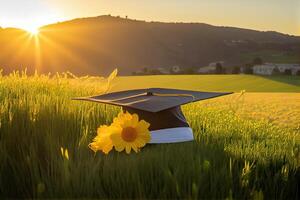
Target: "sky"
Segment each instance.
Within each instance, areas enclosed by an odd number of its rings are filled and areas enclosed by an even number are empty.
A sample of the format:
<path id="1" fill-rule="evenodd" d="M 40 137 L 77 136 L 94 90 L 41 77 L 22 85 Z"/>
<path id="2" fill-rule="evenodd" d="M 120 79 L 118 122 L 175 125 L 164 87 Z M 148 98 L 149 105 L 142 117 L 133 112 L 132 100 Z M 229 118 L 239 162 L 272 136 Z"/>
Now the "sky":
<path id="1" fill-rule="evenodd" d="M 110 14 L 114 16 L 128 17 L 132 19 L 137 19 L 149 21 L 176 22 L 198 22 L 221 26 L 231 26 L 265 31 L 270 30 L 295 35 L 300 35 L 300 0 L 150 0 L 55 0 L 0 0 L 0 27 L 13 27 L 22 28 L 28 30 L 33 30 L 40 26 L 61 21 L 68 20 L 75 18 L 96 16 Z"/>

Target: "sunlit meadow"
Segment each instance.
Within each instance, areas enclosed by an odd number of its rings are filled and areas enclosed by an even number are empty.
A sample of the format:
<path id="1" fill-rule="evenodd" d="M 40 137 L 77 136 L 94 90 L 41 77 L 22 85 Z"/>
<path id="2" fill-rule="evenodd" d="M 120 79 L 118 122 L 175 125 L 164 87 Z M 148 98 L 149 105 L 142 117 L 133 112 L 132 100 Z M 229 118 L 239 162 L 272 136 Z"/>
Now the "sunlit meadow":
<path id="1" fill-rule="evenodd" d="M 195 134 L 196 141 L 182 144 L 147 145 L 137 154 L 130 154 L 111 152 L 108 156 L 100 153 L 95 154 L 87 147 L 96 133 L 97 127 L 102 124 L 109 124 L 121 108 L 86 102 L 72 101 L 71 98 L 99 94 L 103 92 L 129 88 L 125 85 L 120 84 L 126 77 L 115 80 L 99 77 L 77 77 L 70 73 L 28 76 L 25 72 L 16 72 L 6 76 L 0 75 L 0 198 L 7 197 L 57 197 L 116 198 L 229 198 L 251 198 L 262 199 L 263 197 L 283 199 L 299 199 L 300 169 L 300 134 L 299 126 L 300 112 L 299 93 L 250 93 L 243 91 L 224 97 L 183 106 L 183 110 Z"/>

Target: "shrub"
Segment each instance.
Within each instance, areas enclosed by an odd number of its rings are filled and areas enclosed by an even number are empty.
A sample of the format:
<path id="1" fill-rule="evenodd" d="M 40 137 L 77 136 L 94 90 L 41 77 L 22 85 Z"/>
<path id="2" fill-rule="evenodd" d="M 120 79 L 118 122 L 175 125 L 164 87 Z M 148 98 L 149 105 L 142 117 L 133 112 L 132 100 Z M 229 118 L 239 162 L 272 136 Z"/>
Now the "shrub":
<path id="1" fill-rule="evenodd" d="M 280 75 L 281 73 L 279 69 L 277 68 L 279 67 L 275 67 L 272 72 L 272 75 Z"/>
<path id="2" fill-rule="evenodd" d="M 286 69 L 284 72 L 285 75 L 292 75 L 292 70 L 290 69 Z"/>
<path id="3" fill-rule="evenodd" d="M 240 71 L 240 67 L 237 66 L 233 68 L 232 73 L 233 74 L 239 74 L 241 70 Z"/>

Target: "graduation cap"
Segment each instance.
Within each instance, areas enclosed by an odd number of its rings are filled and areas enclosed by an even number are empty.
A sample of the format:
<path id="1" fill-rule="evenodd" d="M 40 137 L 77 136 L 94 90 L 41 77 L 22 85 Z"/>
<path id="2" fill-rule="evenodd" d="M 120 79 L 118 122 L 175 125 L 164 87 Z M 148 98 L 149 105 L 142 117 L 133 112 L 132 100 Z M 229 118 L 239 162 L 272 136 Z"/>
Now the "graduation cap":
<path id="1" fill-rule="evenodd" d="M 193 132 L 185 118 L 180 106 L 185 104 L 221 96 L 230 94 L 232 93 L 208 92 L 204 92 L 174 89 L 156 88 L 150 88 L 146 89 L 140 89 L 123 91 L 110 93 L 97 96 L 77 98 L 73 100 L 82 100 L 114 105 L 122 107 L 124 111 L 127 111 L 132 114 L 134 113 L 138 114 L 139 118 L 147 121 L 150 125 L 151 141 L 148 143 L 169 143 L 190 141 L 194 139 Z"/>

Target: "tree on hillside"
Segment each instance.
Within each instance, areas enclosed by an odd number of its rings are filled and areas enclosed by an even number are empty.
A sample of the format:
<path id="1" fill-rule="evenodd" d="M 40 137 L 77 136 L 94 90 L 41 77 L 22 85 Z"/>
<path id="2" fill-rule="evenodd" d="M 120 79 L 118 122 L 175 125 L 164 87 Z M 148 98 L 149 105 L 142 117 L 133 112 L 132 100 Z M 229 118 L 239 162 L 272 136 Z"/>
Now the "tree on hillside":
<path id="1" fill-rule="evenodd" d="M 248 63 L 248 64 L 245 65 L 244 69 L 244 73 L 247 74 L 253 74 L 253 65 Z"/>
<path id="2" fill-rule="evenodd" d="M 221 63 L 217 63 L 216 66 L 216 71 L 215 69 L 216 73 L 216 74 L 220 74 L 224 73 L 224 71 L 223 67 Z"/>
<path id="3" fill-rule="evenodd" d="M 281 74 L 279 69 L 277 68 L 279 67 L 275 67 L 272 72 L 272 75 L 280 75 Z"/>
<path id="4" fill-rule="evenodd" d="M 143 73 L 146 74 L 148 73 L 148 68 L 146 67 L 143 68 Z"/>
<path id="5" fill-rule="evenodd" d="M 257 58 L 254 58 L 252 62 L 254 66 L 255 65 L 262 65 L 263 64 L 263 60 L 259 57 L 255 57 Z"/>
<path id="6" fill-rule="evenodd" d="M 233 74 L 239 74 L 241 70 L 240 71 L 240 67 L 237 66 L 233 68 L 232 73 Z"/>
<path id="7" fill-rule="evenodd" d="M 296 75 L 300 76 L 300 71 L 299 69 L 296 73 Z"/>
<path id="8" fill-rule="evenodd" d="M 188 68 L 183 70 L 183 74 L 195 74 L 196 72 L 194 68 Z"/>
<path id="9" fill-rule="evenodd" d="M 292 75 L 292 70 L 290 69 L 285 69 L 284 74 L 287 75 Z"/>

